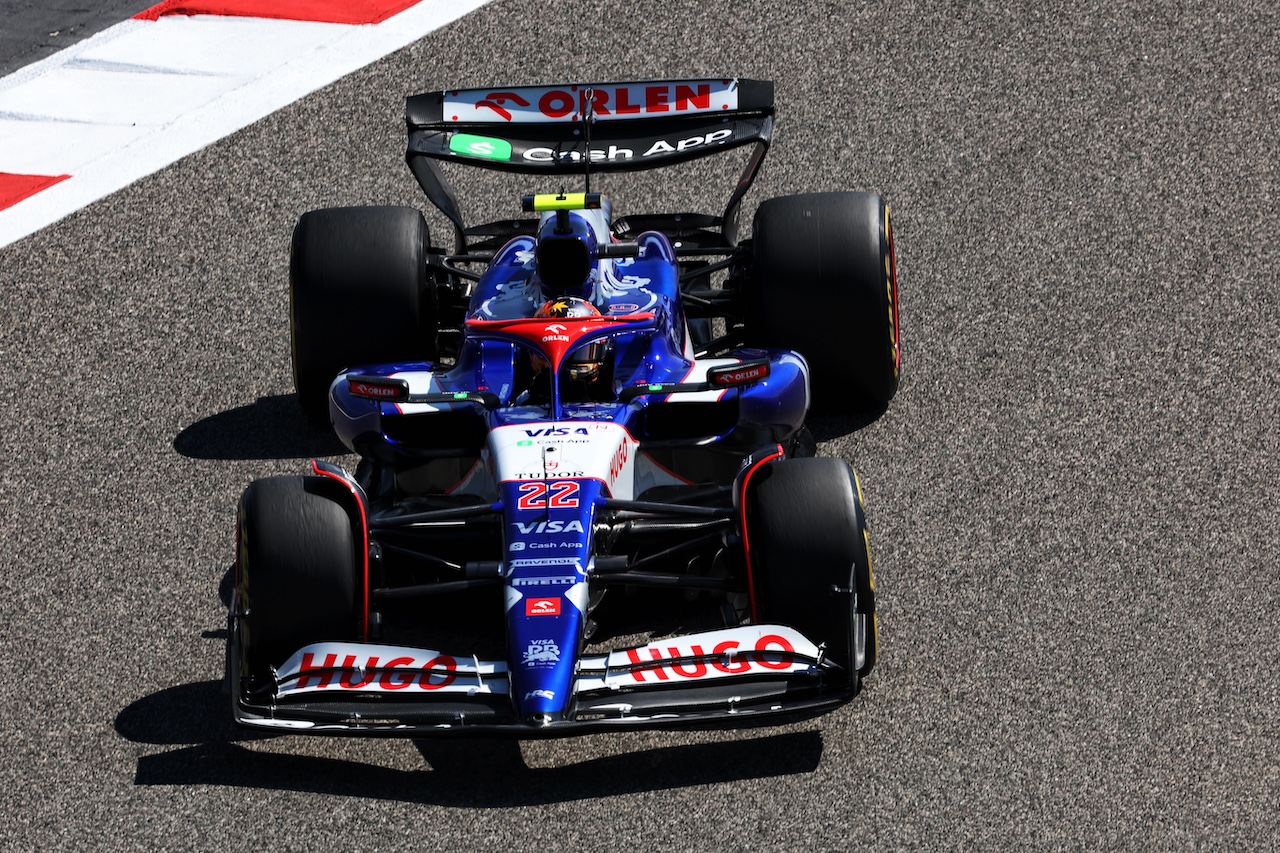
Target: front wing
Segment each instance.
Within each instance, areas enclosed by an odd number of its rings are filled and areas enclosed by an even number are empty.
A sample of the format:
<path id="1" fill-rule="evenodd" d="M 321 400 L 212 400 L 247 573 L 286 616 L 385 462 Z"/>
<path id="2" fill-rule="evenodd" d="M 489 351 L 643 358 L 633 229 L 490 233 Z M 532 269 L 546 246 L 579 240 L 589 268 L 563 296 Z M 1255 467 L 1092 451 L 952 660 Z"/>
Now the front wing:
<path id="1" fill-rule="evenodd" d="M 623 728 L 659 728 L 684 726 L 733 727 L 763 724 L 778 716 L 811 716 L 830 711 L 854 697 L 857 677 L 825 659 L 824 651 L 791 628 L 777 625 L 753 625 L 655 641 L 642 646 L 580 657 L 568 710 L 560 719 L 520 720 L 515 716 L 507 661 L 487 661 L 421 649 L 351 643 L 319 643 L 300 650 L 275 673 L 275 695 L 255 702 L 245 698 L 240 689 L 237 636 L 232 637 L 230 674 L 235 722 L 249 728 L 299 733 L 417 737 L 435 735 L 509 735 L 523 738 L 554 737 Z"/>

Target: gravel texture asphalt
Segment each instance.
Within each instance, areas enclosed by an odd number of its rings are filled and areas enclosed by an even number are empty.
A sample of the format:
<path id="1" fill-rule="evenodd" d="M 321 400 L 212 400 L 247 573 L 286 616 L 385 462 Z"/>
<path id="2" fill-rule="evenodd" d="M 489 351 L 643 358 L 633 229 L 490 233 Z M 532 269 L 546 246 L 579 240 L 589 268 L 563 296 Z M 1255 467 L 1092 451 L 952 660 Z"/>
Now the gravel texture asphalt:
<path id="1" fill-rule="evenodd" d="M 0 4 L 0 19 L 4 20 L 0 33 L 0 77 L 10 74 L 24 66 L 44 58 L 155 5 L 144 0 L 3 0 Z"/>
<path id="2" fill-rule="evenodd" d="M 0 849 L 441 850 L 1268 849 L 1280 835 L 1280 459 L 1280 310 L 1278 306 L 1280 11 L 1269 2 L 920 2 L 588 2 L 499 0 L 446 29 L 2 251 L 0 537 L 10 568 L 2 574 Z M 862 475 L 873 532 L 884 652 L 862 696 L 841 711 L 803 725 L 729 733 L 617 734 L 538 743 L 251 738 L 229 726 L 219 685 L 236 498 L 253 477 L 300 472 L 308 456 L 345 457 L 297 412 L 289 372 L 286 266 L 296 216 L 319 205 L 424 202 L 403 162 L 403 95 L 451 86 L 707 74 L 775 79 L 780 112 L 773 149 L 748 202 L 808 190 L 876 189 L 893 205 L 902 295 L 904 383 L 887 413 L 871 425 L 816 419 L 822 452 L 851 458 Z M 719 209 L 738 168 L 709 163 L 668 176 L 630 176 L 607 186 L 621 211 Z M 512 215 L 522 185 L 465 179 L 464 210 L 473 221 Z"/>

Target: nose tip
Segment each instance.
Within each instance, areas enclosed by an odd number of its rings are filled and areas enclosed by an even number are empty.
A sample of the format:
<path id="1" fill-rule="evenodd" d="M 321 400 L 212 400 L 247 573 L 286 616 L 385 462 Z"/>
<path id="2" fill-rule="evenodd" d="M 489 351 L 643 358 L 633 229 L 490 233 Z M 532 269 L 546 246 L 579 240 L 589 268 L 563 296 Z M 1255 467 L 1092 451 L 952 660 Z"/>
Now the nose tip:
<path id="1" fill-rule="evenodd" d="M 526 716 L 524 721 L 527 726 L 534 728 L 546 728 L 558 721 L 563 720 L 563 714 L 554 713 L 534 713 Z"/>

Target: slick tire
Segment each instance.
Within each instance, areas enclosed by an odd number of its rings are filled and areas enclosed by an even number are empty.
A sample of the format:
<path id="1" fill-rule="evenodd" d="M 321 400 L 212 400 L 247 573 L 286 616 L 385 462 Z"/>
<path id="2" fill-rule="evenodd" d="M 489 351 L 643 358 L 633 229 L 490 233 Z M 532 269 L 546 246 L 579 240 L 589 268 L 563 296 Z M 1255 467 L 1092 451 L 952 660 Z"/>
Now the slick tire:
<path id="1" fill-rule="evenodd" d="M 239 503 L 236 581 L 241 613 L 242 658 L 249 676 L 259 678 L 282 664 L 302 646 L 321 641 L 348 641 L 356 638 L 357 622 L 356 593 L 357 588 L 356 559 L 352 520 L 343 505 L 333 498 L 334 486 L 321 477 L 278 477 L 254 481 L 244 492 Z"/>
<path id="2" fill-rule="evenodd" d="M 754 477 L 748 499 L 748 538 L 758 619 L 763 623 L 788 625 L 816 643 L 825 643 L 828 657 L 850 672 L 855 689 L 875 665 L 878 649 L 873 576 L 865 515 L 856 473 L 842 460 L 825 457 L 780 460 L 766 466 Z"/>
<path id="3" fill-rule="evenodd" d="M 900 369 L 898 298 L 893 236 L 888 207 L 878 195 L 858 192 L 836 192 L 786 196 L 765 201 L 758 207 L 753 226 L 753 267 L 745 288 L 744 313 L 748 340 L 757 346 L 791 348 L 803 354 L 810 368 L 815 410 L 827 413 L 882 412 L 898 389 Z"/>
<path id="4" fill-rule="evenodd" d="M 308 416 L 318 423 L 329 424 L 328 390 L 333 380 L 341 370 L 359 366 L 434 359 L 436 355 L 436 297 L 425 273 L 429 234 L 421 212 L 403 207 L 353 207 L 316 210 L 302 215 L 294 230 L 290 262 L 291 351 L 294 381 L 300 404 Z"/>

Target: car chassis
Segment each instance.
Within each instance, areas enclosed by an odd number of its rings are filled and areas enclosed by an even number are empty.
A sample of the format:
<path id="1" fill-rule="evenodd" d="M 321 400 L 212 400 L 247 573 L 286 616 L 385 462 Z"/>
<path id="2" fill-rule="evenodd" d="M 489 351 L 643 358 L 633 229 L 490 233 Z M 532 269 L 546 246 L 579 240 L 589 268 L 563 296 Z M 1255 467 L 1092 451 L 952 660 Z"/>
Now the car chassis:
<path id="1" fill-rule="evenodd" d="M 337 208 L 304 214 L 295 231 L 290 273 L 293 374 L 303 410 L 327 423 L 360 460 L 354 473 L 317 459 L 308 476 L 256 480 L 240 499 L 234 593 L 229 611 L 228 672 L 234 720 L 252 729 L 321 734 L 562 736 L 612 728 L 749 725 L 830 711 L 856 696 L 878 653 L 874 584 L 860 482 L 845 461 L 820 457 L 804 421 L 814 399 L 831 411 L 883 410 L 898 387 L 897 268 L 887 206 L 870 193 L 818 193 L 773 199 L 759 206 L 751 240 L 738 239 L 740 207 L 768 149 L 774 115 L 772 83 L 727 79 L 442 91 L 408 98 L 408 165 L 426 194 L 453 227 L 453 251 L 432 247 L 420 212 L 404 208 Z M 538 280 L 534 238 L 543 222 L 586 221 L 601 236 L 592 276 L 616 286 L 600 316 L 558 320 L 485 314 L 479 307 Z M 590 192 L 590 173 L 652 168 L 751 145 L 745 169 L 722 215 L 662 214 L 613 218 L 607 199 Z M 533 175 L 583 175 L 587 191 L 526 196 L 523 209 L 538 216 L 468 228 L 437 160 Z M 605 593 L 625 591 L 670 598 L 654 612 L 684 614 L 668 629 L 622 637 Z M 605 378 L 585 392 L 569 379 L 574 359 L 594 345 L 608 350 Z M 831 314 L 796 313 L 783 298 L 800 283 L 822 297 Z M 471 607 L 484 613 L 472 622 L 431 616 Z"/>

